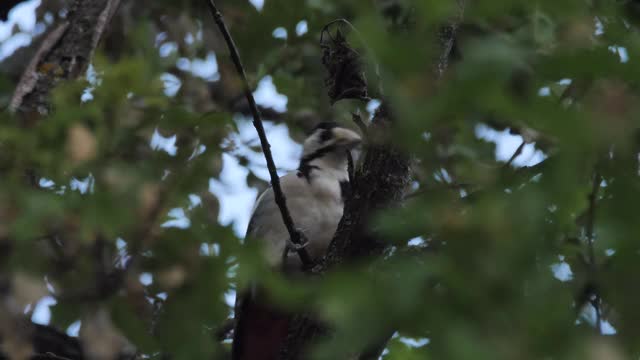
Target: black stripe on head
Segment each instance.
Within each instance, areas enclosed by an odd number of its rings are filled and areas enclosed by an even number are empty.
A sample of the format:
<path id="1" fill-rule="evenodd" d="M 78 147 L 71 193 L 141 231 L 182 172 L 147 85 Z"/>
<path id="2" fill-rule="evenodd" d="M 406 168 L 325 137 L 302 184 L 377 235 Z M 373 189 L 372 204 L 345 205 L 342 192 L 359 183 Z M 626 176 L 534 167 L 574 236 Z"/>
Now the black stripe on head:
<path id="1" fill-rule="evenodd" d="M 300 165 L 298 169 L 297 175 L 300 179 L 300 177 L 304 177 L 307 181 L 309 184 L 311 180 L 310 178 L 311 172 L 311 171 L 315 169 L 320 169 L 319 167 L 315 166 L 303 161 Z"/>
<path id="2" fill-rule="evenodd" d="M 332 130 L 330 129 L 323 129 L 320 135 L 320 140 L 323 144 L 324 143 L 328 141 L 333 138 L 334 134 Z"/>
<path id="3" fill-rule="evenodd" d="M 312 134 L 316 132 L 320 132 L 320 137 L 319 139 L 321 143 L 324 143 L 331 139 L 334 135 L 332 129 L 338 127 L 338 123 L 331 121 L 324 121 L 326 122 L 321 122 L 316 125 L 312 130 Z"/>
<path id="4" fill-rule="evenodd" d="M 305 156 L 301 159 L 301 166 L 304 164 L 308 164 L 308 163 L 329 153 L 336 150 L 336 146 L 334 145 L 330 145 L 320 148 L 314 152 L 309 154 Z"/>

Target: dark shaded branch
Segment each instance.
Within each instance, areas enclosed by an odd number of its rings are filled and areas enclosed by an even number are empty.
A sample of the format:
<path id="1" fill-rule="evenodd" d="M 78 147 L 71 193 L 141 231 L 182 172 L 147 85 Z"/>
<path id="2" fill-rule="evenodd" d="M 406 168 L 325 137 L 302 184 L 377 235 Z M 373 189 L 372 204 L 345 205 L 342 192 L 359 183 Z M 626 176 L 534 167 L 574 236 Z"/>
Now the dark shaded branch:
<path id="1" fill-rule="evenodd" d="M 271 152 L 269 143 L 262 123 L 261 116 L 246 77 L 245 71 L 242 65 L 237 48 L 222 18 L 222 16 L 212 0 L 208 0 L 209 9 L 228 46 L 232 60 L 242 81 L 244 93 L 250 107 L 253 118 L 253 124 L 257 131 L 266 161 L 270 176 L 276 202 L 280 210 L 283 221 L 289 233 L 291 241 L 297 245 L 302 245 L 304 241 L 302 233 L 296 229 L 292 218 L 286 205 L 286 199 L 281 189 L 279 179 L 274 161 Z M 313 261 L 304 247 L 297 247 L 296 251 L 305 267 L 312 267 Z"/>

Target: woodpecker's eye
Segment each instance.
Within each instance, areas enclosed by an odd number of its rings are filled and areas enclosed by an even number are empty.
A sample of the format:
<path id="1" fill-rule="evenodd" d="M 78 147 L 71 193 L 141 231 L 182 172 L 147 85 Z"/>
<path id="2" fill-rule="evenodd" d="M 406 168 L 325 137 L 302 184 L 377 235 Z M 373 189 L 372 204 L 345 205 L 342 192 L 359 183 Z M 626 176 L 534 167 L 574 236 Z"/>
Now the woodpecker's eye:
<path id="1" fill-rule="evenodd" d="M 324 143 L 330 140 L 334 135 L 332 129 L 325 129 L 321 132 L 320 136 L 320 140 L 323 144 Z"/>

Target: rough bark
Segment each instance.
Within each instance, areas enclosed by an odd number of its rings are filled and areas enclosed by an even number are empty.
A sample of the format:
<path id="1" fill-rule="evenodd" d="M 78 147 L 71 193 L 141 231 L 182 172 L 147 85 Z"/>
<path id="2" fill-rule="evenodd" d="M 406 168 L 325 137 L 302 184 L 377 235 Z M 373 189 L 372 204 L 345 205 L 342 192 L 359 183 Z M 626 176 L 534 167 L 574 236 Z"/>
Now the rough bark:
<path id="1" fill-rule="evenodd" d="M 51 109 L 49 95 L 52 89 L 62 80 L 72 79 L 76 78 L 84 73 L 109 21 L 118 7 L 120 0 L 75 0 L 70 9 L 68 19 L 65 23 L 58 25 L 43 43 L 32 61 L 32 65 L 28 66 L 19 83 L 10 104 L 10 109 L 23 115 L 30 119 L 48 114 Z"/>

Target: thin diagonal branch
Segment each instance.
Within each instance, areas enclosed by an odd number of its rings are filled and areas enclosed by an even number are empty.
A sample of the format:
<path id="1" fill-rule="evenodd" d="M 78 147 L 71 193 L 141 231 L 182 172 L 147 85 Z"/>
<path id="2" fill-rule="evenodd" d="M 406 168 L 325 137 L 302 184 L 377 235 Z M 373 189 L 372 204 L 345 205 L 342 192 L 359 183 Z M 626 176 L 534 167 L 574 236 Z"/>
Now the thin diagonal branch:
<path id="1" fill-rule="evenodd" d="M 292 243 L 299 245 L 303 245 L 303 240 L 301 234 L 295 227 L 293 220 L 286 205 L 286 199 L 281 189 L 279 179 L 272 156 L 269 143 L 263 126 L 260 113 L 248 83 L 244 69 L 236 46 L 227 27 L 223 20 L 220 12 L 212 0 L 208 0 L 208 5 L 215 22 L 222 34 L 229 49 L 231 58 L 242 81 L 244 93 L 250 108 L 253 118 L 253 124 L 257 131 L 266 161 L 270 176 L 276 202 L 280 210 L 283 221 L 289 233 Z M 296 250 L 304 266 L 310 269 L 313 265 L 313 261 L 304 247 L 299 247 Z"/>
<path id="2" fill-rule="evenodd" d="M 504 168 L 508 168 L 514 161 L 522 152 L 527 141 L 523 140 L 516 150 L 504 166 Z"/>

